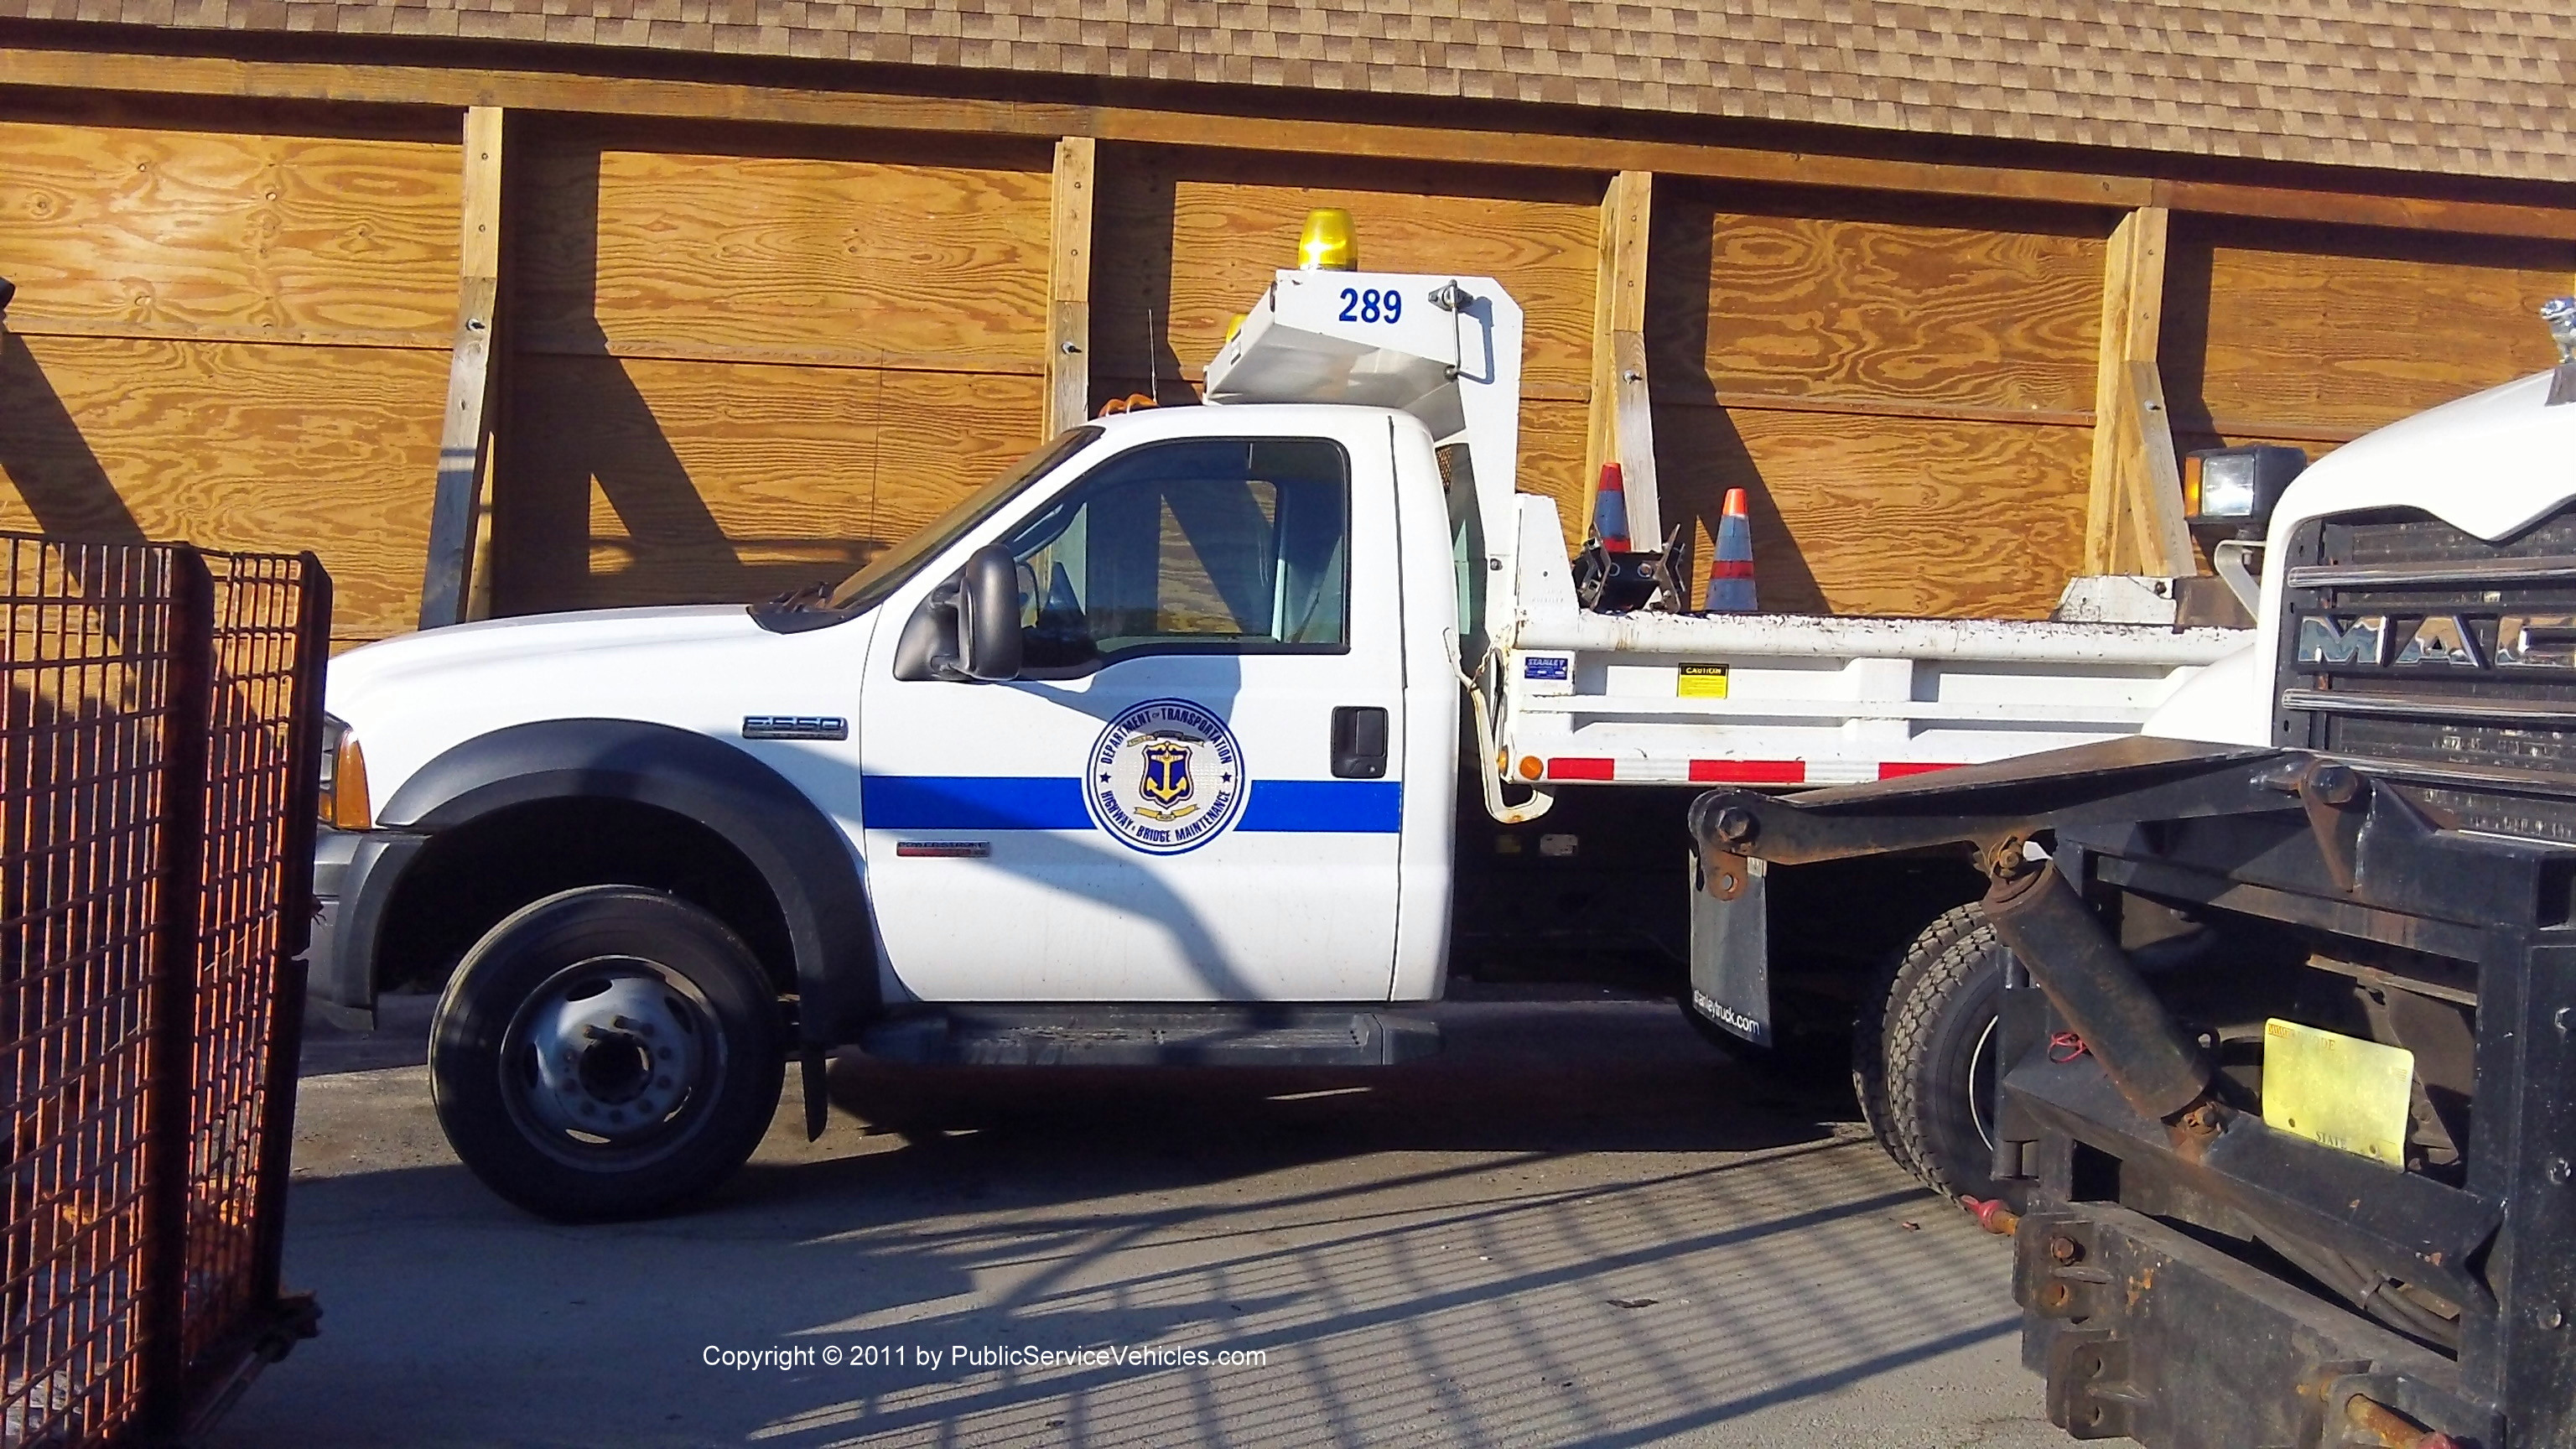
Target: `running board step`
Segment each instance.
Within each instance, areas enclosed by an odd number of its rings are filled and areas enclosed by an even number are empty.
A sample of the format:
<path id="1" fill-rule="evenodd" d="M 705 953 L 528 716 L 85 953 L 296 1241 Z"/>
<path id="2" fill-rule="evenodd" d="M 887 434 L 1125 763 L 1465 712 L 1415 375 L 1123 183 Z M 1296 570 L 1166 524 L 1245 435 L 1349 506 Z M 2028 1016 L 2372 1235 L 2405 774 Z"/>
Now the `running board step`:
<path id="1" fill-rule="evenodd" d="M 1222 1006 L 1201 1008 L 949 1008 L 891 1019 L 868 1029 L 859 1045 L 872 1056 L 909 1063 L 1034 1066 L 1211 1066 L 1312 1067 L 1389 1065 L 1431 1055 L 1442 1047 L 1438 1024 L 1419 1017 L 1331 1008 Z"/>

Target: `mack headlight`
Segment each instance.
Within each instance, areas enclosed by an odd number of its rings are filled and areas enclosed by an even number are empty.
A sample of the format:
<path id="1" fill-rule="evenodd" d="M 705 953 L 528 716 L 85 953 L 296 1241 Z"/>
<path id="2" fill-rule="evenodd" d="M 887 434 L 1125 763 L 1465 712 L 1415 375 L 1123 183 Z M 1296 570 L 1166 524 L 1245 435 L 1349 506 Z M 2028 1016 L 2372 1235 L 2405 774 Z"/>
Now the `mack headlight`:
<path id="1" fill-rule="evenodd" d="M 2271 444 L 2191 452 L 2184 460 L 2182 481 L 2187 521 L 2196 530 L 2224 531 L 2258 537 L 2284 491 L 2307 466 L 2307 455 L 2297 448 Z"/>

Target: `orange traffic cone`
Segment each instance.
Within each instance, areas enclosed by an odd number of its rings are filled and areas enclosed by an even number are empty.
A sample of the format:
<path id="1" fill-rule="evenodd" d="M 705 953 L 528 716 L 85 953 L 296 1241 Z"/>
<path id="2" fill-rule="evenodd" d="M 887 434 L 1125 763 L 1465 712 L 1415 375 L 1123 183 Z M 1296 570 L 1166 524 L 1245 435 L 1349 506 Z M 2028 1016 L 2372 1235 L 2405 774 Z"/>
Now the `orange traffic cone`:
<path id="1" fill-rule="evenodd" d="M 1623 469 L 1617 462 L 1603 463 L 1594 505 L 1593 530 L 1595 540 L 1606 553 L 1627 553 L 1630 549 L 1629 520 L 1624 491 Z"/>
<path id="2" fill-rule="evenodd" d="M 1754 612 L 1758 610 L 1746 491 L 1735 487 L 1726 493 L 1715 545 L 1703 612 Z"/>

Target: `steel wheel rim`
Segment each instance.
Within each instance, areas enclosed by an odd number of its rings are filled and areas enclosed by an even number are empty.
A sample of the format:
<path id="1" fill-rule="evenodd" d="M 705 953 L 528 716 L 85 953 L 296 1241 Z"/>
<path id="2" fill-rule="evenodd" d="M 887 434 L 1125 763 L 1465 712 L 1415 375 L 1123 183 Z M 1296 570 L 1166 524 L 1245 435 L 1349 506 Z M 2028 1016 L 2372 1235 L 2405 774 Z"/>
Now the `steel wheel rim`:
<path id="1" fill-rule="evenodd" d="M 606 954 L 578 960 L 553 972 L 519 1004 L 503 1034 L 499 1066 L 501 1095 L 514 1124 L 532 1145 L 563 1165 L 591 1171 L 628 1171 L 669 1156 L 703 1129 L 723 1075 L 727 1046 L 713 1006 L 689 978 L 659 962 L 633 955 Z"/>
<path id="2" fill-rule="evenodd" d="M 1999 1024 L 1999 1016 L 1987 1021 L 1972 1051 L 1967 1073 L 1971 1121 L 1984 1145 L 1991 1151 L 1996 1143 L 1994 1132 L 1995 1099 L 1999 1094 L 1999 1074 L 1993 1060 L 1993 1043 Z"/>

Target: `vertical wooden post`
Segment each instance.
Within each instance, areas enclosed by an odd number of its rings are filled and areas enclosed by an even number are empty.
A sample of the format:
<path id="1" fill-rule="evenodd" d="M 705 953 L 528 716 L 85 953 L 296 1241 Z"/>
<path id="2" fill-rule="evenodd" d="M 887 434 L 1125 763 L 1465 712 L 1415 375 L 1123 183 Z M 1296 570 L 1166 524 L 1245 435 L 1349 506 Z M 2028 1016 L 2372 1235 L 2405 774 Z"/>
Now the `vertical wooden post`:
<path id="1" fill-rule="evenodd" d="M 1054 160 L 1046 372 L 1045 432 L 1049 438 L 1086 420 L 1089 408 L 1088 346 L 1096 143 L 1091 137 L 1065 137 L 1057 143 Z"/>
<path id="2" fill-rule="evenodd" d="M 1662 537 L 1644 342 L 1653 174 L 1634 170 L 1613 175 L 1602 208 L 1592 352 L 1592 383 L 1586 446 L 1583 517 L 1575 521 L 1578 537 L 1588 529 L 1603 464 L 1621 464 L 1632 542 L 1642 550 L 1657 547 Z"/>
<path id="3" fill-rule="evenodd" d="M 490 431 L 487 425 L 491 387 L 491 344 L 499 293 L 504 112 L 498 107 L 471 107 L 464 115 L 459 319 L 452 354 L 420 614 L 421 628 L 438 627 L 465 619 L 473 582 Z"/>
<path id="4" fill-rule="evenodd" d="M 2184 516 L 2177 459 L 2157 368 L 2170 214 L 2163 207 L 2145 207 L 2126 215 L 2111 235 L 2106 256 L 2085 561 L 2087 573 L 2176 576 L 2194 573 L 2195 563 Z"/>

